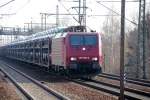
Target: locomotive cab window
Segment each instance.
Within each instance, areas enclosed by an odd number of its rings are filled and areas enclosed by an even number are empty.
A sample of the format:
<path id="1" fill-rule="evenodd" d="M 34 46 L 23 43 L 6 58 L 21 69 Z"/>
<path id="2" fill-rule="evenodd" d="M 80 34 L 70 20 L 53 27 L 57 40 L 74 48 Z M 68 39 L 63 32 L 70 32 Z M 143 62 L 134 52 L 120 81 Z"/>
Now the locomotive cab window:
<path id="1" fill-rule="evenodd" d="M 73 46 L 78 45 L 83 45 L 83 36 L 79 35 L 71 35 L 70 39 L 71 45 L 75 45 Z"/>
<path id="2" fill-rule="evenodd" d="M 88 45 L 93 46 L 97 44 L 97 35 L 71 35 L 70 38 L 70 44 L 73 46 L 84 45 Z"/>
<path id="3" fill-rule="evenodd" d="M 97 41 L 97 36 L 95 35 L 93 36 L 84 36 L 84 44 L 87 45 L 96 45 Z"/>

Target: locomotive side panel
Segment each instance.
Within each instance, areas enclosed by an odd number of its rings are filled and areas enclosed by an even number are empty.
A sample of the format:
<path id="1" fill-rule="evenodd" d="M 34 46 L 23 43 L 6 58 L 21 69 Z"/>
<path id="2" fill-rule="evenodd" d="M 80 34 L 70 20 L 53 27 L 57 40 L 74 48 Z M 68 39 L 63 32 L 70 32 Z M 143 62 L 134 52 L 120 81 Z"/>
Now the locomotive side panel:
<path id="1" fill-rule="evenodd" d="M 98 46 L 99 52 L 99 62 L 102 67 L 103 60 L 102 49 L 102 45 L 101 34 L 99 33 L 98 35 L 99 39 L 98 37 L 99 41 L 98 44 L 99 42 L 99 48 Z"/>
<path id="2" fill-rule="evenodd" d="M 51 44 L 52 49 L 52 53 L 51 56 L 52 54 L 51 58 L 53 59 L 51 59 L 52 63 L 52 65 L 63 66 L 65 66 L 65 60 L 64 56 L 65 52 L 64 47 L 64 41 L 63 43 L 64 38 L 57 38 L 52 40 L 52 46 Z"/>

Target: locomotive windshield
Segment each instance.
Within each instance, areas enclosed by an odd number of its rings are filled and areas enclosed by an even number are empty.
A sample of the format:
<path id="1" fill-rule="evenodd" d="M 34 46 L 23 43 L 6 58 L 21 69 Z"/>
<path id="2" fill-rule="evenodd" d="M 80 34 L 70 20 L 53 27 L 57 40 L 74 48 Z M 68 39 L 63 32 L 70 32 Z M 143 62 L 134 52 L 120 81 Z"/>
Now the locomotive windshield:
<path id="1" fill-rule="evenodd" d="M 71 35 L 70 39 L 71 45 L 75 46 L 82 45 L 96 45 L 97 43 L 97 36 L 95 35 Z"/>

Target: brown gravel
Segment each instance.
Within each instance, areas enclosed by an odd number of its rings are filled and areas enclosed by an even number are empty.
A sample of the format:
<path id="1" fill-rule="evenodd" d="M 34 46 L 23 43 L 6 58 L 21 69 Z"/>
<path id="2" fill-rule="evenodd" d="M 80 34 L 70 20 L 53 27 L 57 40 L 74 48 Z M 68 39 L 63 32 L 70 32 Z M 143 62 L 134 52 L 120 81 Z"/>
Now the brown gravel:
<path id="1" fill-rule="evenodd" d="M 100 91 L 98 91 L 94 89 L 82 86 L 75 83 L 71 82 L 64 80 L 66 81 L 61 80 L 61 82 L 47 82 L 46 85 L 49 85 L 47 86 L 59 92 L 68 97 L 72 100 L 118 100 L 118 98 L 117 97 L 110 94 L 105 93 Z"/>
<path id="2" fill-rule="evenodd" d="M 9 84 L 0 73 L 0 100 L 21 100 L 21 99 L 17 94 L 14 87 Z"/>
<path id="3" fill-rule="evenodd" d="M 127 87 L 139 90 L 149 92 L 150 94 L 150 87 L 147 87 L 143 86 L 130 83 L 125 83 L 125 87 Z M 116 85 L 120 86 L 118 85 L 120 85 L 120 81 L 109 79 L 101 77 L 96 77 L 95 79 L 103 82 L 110 83 Z"/>

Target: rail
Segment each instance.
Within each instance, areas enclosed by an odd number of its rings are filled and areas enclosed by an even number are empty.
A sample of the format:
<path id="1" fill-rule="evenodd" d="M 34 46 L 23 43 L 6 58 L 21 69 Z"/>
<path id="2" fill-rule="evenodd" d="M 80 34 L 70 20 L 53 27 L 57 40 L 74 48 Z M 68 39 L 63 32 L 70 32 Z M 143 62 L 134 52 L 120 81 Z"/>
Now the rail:
<path id="1" fill-rule="evenodd" d="M 71 100 L 67 97 L 66 97 L 63 95 L 54 90 L 49 88 L 41 83 L 34 79 L 22 72 L 18 70 L 7 64 L 3 62 L 3 64 L 16 72 L 20 74 L 31 81 L 35 84 L 40 87 L 44 90 L 48 92 L 48 93 L 53 95 L 57 97 L 58 99 L 63 100 Z M 4 69 L 3 71 L 5 72 Z M 8 75 L 8 74 L 7 73 L 7 75 Z M 27 93 L 26 92 L 26 94 L 27 94 Z M 29 94 L 28 93 L 28 95 L 29 95 Z"/>

